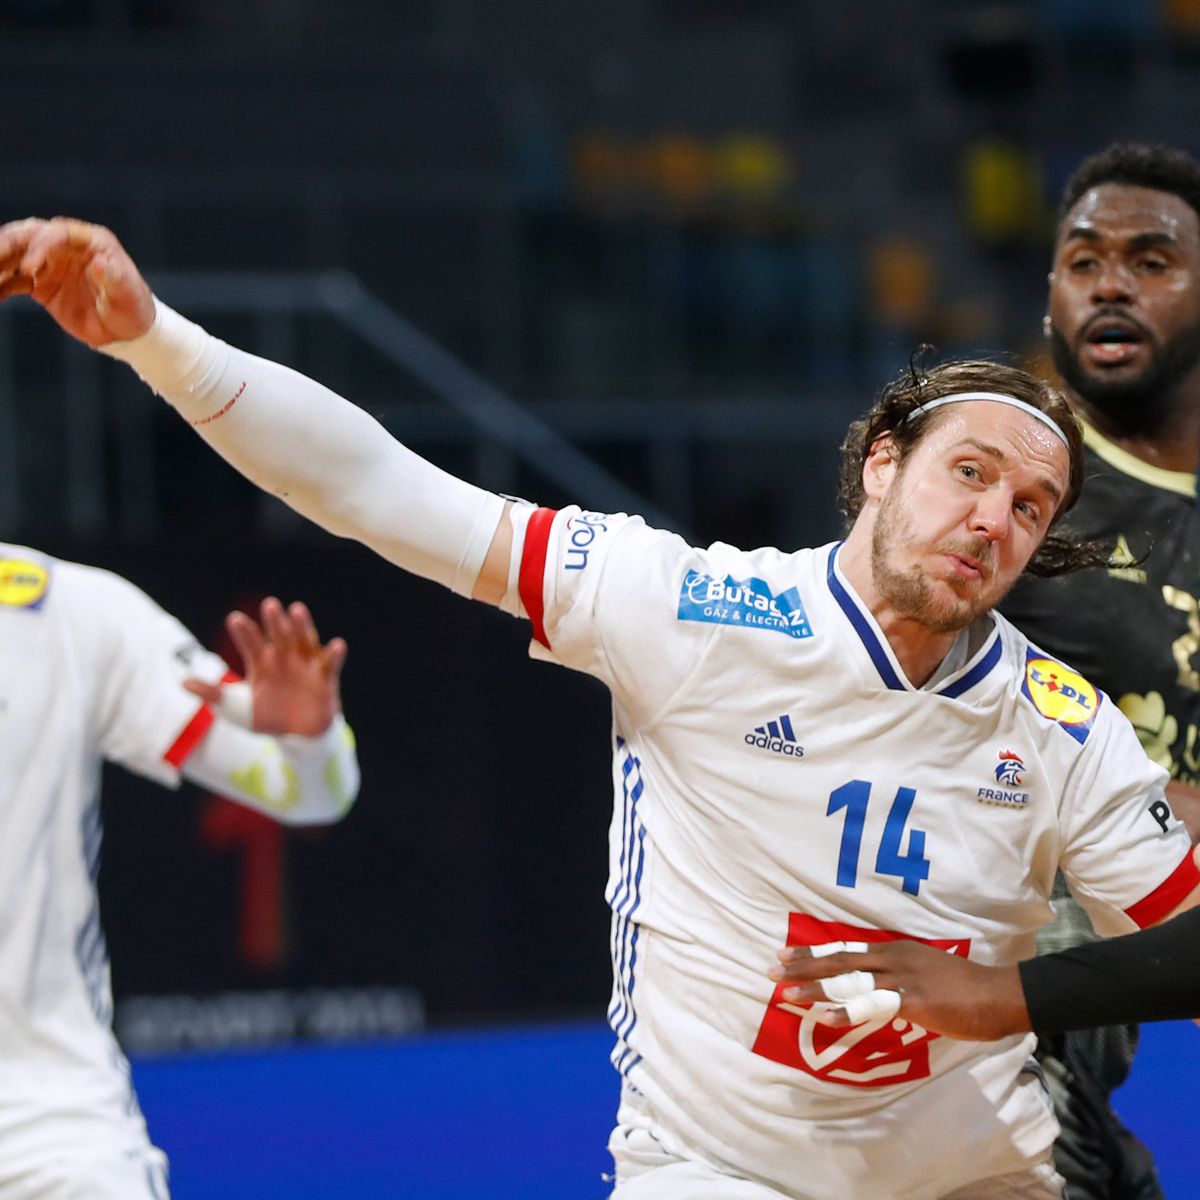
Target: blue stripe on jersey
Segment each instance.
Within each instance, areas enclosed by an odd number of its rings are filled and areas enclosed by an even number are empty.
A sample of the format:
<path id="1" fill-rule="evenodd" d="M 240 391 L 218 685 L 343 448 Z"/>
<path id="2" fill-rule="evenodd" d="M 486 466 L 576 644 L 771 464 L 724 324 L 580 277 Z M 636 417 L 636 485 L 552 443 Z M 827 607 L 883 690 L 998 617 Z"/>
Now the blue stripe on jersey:
<path id="1" fill-rule="evenodd" d="M 974 667 L 958 679 L 948 684 L 936 694 L 954 699 L 983 679 L 999 662 L 1002 652 L 1001 640 L 998 629 L 993 632 L 993 642 L 986 654 Z"/>
<path id="2" fill-rule="evenodd" d="M 160 1164 L 146 1164 L 146 1180 L 150 1195 L 156 1200 L 169 1200 L 165 1173 Z"/>
<path id="3" fill-rule="evenodd" d="M 94 885 L 98 876 L 100 850 L 102 835 L 99 788 L 94 786 L 91 796 L 82 814 L 81 827 L 82 845 L 88 879 Z"/>
<path id="4" fill-rule="evenodd" d="M 641 900 L 638 891 L 643 861 L 644 828 L 635 809 L 645 787 L 639 773 L 631 787 L 630 777 L 635 767 L 640 768 L 640 762 L 631 753 L 623 764 L 624 820 L 622 855 L 620 861 L 618 885 L 608 900 L 614 914 L 610 948 L 613 958 L 614 980 L 614 996 L 608 1013 L 609 1023 L 620 1024 L 629 1005 L 628 991 L 632 983 L 632 976 L 627 966 L 636 950 L 637 927 L 629 920 Z"/>
<path id="5" fill-rule="evenodd" d="M 637 1015 L 633 1000 L 640 928 L 633 918 L 640 904 L 640 893 L 637 889 L 640 882 L 644 857 L 644 827 L 639 830 L 638 841 L 638 863 L 635 881 L 636 900 L 629 911 L 627 924 L 629 931 L 627 965 L 623 970 L 624 1012 L 623 1017 L 612 1025 L 619 1041 L 614 1048 L 614 1056 L 619 1046 L 624 1046 L 623 1050 L 615 1064 L 619 1072 L 625 1075 L 641 1059 L 627 1043 L 637 1023 Z"/>
<path id="6" fill-rule="evenodd" d="M 842 544 L 838 542 L 832 549 L 829 556 L 827 570 L 828 587 L 852 624 L 887 687 L 892 690 L 906 690 L 891 664 L 869 623 L 837 576 L 835 570 L 836 555 Z"/>
<path id="7" fill-rule="evenodd" d="M 107 985 L 108 971 L 108 958 L 106 944 L 100 922 L 97 899 L 93 893 L 89 910 L 76 936 L 75 943 L 76 962 L 80 970 L 94 1015 L 102 1023 L 110 1023 L 112 1016 L 111 996 Z"/>
<path id="8" fill-rule="evenodd" d="M 112 1019 L 111 993 L 108 984 L 108 959 L 106 943 L 101 925 L 95 888 L 98 874 L 102 831 L 99 790 L 96 786 L 81 818 L 81 847 L 92 892 L 89 910 L 76 935 L 75 942 L 76 961 L 82 976 L 92 1009 L 98 1021 L 107 1025 Z"/>
<path id="9" fill-rule="evenodd" d="M 638 1022 L 633 1000 L 640 928 L 634 918 L 641 901 L 640 886 L 645 858 L 645 828 L 638 812 L 638 804 L 645 790 L 640 761 L 626 746 L 624 739 L 617 737 L 617 744 L 622 776 L 622 812 L 621 851 L 616 878 L 610 882 L 608 900 L 613 913 L 610 944 L 613 966 L 613 992 L 607 1016 L 617 1039 L 610 1057 L 615 1067 L 624 1075 L 641 1059 L 626 1042 Z"/>

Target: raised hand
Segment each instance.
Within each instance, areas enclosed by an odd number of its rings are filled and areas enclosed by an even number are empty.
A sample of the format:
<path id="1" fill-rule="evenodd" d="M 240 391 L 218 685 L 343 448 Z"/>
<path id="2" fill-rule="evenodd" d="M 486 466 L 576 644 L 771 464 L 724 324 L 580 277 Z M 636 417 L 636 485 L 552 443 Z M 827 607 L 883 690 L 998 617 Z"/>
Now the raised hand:
<path id="1" fill-rule="evenodd" d="M 59 217 L 49 220 L 31 218 L 0 225 L 0 299 L 27 293 L 49 313 L 65 331 L 93 348 L 112 342 L 131 339 L 149 330 L 155 315 L 153 293 L 115 235 L 106 228 L 75 219 Z"/>
<path id="2" fill-rule="evenodd" d="M 267 597 L 260 606 L 261 624 L 242 612 L 231 612 L 225 621 L 229 633 L 243 660 L 246 681 L 251 690 L 254 730 L 264 733 L 315 736 L 323 734 L 340 710 L 339 678 L 347 653 L 346 641 L 337 637 L 322 646 L 308 608 L 298 601 L 286 608 L 275 597 Z M 219 701 L 221 687 L 192 678 L 184 682 L 188 690 L 210 703 Z"/>

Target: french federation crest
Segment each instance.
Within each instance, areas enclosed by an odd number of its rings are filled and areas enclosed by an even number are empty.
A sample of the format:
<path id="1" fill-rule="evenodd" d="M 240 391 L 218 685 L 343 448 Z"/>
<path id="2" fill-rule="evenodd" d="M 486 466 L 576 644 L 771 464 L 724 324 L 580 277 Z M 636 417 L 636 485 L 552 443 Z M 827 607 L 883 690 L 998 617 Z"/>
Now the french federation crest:
<path id="1" fill-rule="evenodd" d="M 1023 780 L 1023 773 L 1026 769 L 1024 762 L 1016 753 L 1010 750 L 1002 750 L 999 754 L 999 761 L 995 769 L 995 776 L 998 783 L 1003 786 L 1012 788 L 1019 787 Z"/>

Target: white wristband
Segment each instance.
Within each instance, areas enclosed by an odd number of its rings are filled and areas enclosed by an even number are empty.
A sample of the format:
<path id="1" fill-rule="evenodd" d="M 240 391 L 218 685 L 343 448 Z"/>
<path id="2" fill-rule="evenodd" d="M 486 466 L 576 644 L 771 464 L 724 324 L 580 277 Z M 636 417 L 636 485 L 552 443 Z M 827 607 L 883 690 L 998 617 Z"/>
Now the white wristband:
<path id="1" fill-rule="evenodd" d="M 150 329 L 136 339 L 108 343 L 98 348 L 101 353 L 130 365 L 143 381 L 180 411 L 194 425 L 205 424 L 221 415 L 220 407 L 228 411 L 232 400 L 214 410 L 207 395 L 224 362 L 229 347 L 196 324 L 155 298 L 155 317 Z"/>
<path id="2" fill-rule="evenodd" d="M 243 681 L 222 684 L 216 707 L 221 716 L 244 729 L 253 730 L 253 698 L 249 684 Z"/>

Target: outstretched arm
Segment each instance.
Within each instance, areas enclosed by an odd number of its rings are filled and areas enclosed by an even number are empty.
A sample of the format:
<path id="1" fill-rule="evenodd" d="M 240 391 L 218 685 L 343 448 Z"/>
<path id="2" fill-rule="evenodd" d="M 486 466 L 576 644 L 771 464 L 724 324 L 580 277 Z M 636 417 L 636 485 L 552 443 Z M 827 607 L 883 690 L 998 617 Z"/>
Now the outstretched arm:
<path id="1" fill-rule="evenodd" d="M 261 626 L 245 613 L 234 612 L 226 620 L 247 672 L 245 682 L 212 683 L 192 676 L 183 684 L 218 714 L 206 735 L 182 767 L 186 778 L 293 824 L 335 821 L 348 810 L 358 791 L 358 769 L 352 734 L 341 716 L 339 679 L 347 651 L 345 641 L 336 637 L 323 647 L 307 607 L 297 601 L 286 608 L 273 596 L 261 603 Z"/>
<path id="2" fill-rule="evenodd" d="M 792 984 L 783 993 L 788 1001 L 827 1004 L 823 1019 L 833 1026 L 844 1026 L 887 1014 L 903 1016 L 925 1028 L 964 1040 L 994 1040 L 1033 1029 L 1045 1034 L 1125 1023 L 1200 1017 L 1200 909 L 1192 909 L 1158 926 L 1125 936 L 1094 942 L 1006 967 L 986 967 L 911 940 L 865 945 L 862 950 L 790 947 L 780 952 L 780 964 L 769 971 L 770 977 Z"/>
<path id="3" fill-rule="evenodd" d="M 509 587 L 509 546 L 512 533 L 503 499 L 446 474 L 401 445 L 364 411 L 299 373 L 226 345 L 156 300 L 128 254 L 108 229 L 65 217 L 46 221 L 31 219 L 0 226 L 0 296 L 29 293 L 68 333 L 92 347 L 129 362 L 155 391 L 164 396 L 207 442 L 243 474 L 331 532 L 360 540 L 394 563 L 464 594 L 499 604 Z"/>

